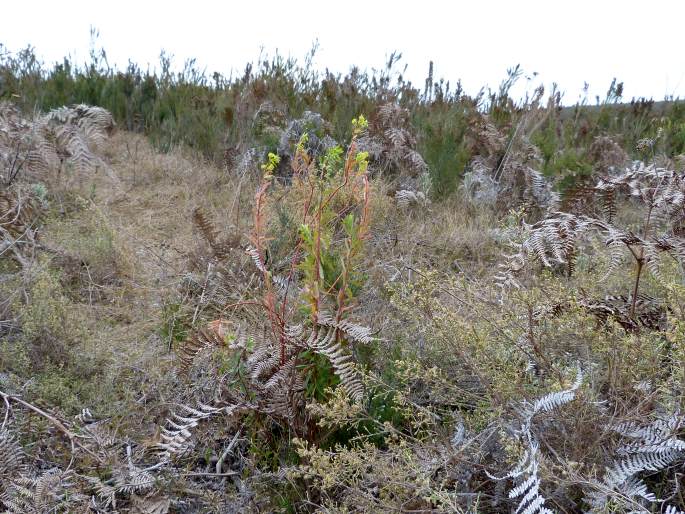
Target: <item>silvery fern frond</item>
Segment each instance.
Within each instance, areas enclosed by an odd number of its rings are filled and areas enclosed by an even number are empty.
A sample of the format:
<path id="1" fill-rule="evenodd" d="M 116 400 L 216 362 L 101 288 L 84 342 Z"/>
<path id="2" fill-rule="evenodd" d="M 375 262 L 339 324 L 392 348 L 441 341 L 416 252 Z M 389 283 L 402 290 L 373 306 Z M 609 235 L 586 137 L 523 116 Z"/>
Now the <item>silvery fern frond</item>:
<path id="1" fill-rule="evenodd" d="M 414 192 L 416 191 L 402 189 L 395 192 L 395 199 L 398 206 L 406 209 L 411 206 L 417 206 L 426 205 L 428 201 L 425 194 L 421 192 Z"/>
<path id="2" fill-rule="evenodd" d="M 196 409 L 187 405 L 180 405 L 177 411 L 172 413 L 171 417 L 166 419 L 166 426 L 161 428 L 161 442 L 156 444 L 163 461 L 167 461 L 173 457 L 181 455 L 188 451 L 192 446 L 192 429 L 198 426 L 200 422 L 222 413 L 231 415 L 235 413 L 241 409 L 237 405 L 219 408 L 210 405 L 200 404 Z"/>
<path id="3" fill-rule="evenodd" d="M 345 319 L 338 321 L 334 320 L 331 315 L 321 312 L 318 317 L 318 324 L 325 327 L 331 327 L 335 328 L 346 335 L 351 340 L 365 344 L 370 344 L 378 341 L 378 338 L 374 337 L 371 329 L 351 322 Z"/>
<path id="4" fill-rule="evenodd" d="M 678 412 L 667 417 L 661 417 L 648 425 L 640 425 L 630 422 L 626 422 L 615 425 L 612 430 L 629 440 L 616 449 L 618 457 L 606 471 L 601 483 L 596 485 L 595 489 L 586 495 L 586 502 L 596 509 L 602 509 L 610 499 L 615 497 L 620 501 L 621 497 L 631 498 L 635 497 L 650 501 L 657 501 L 656 497 L 650 493 L 638 474 L 644 471 L 661 471 L 672 464 L 685 458 L 685 441 L 678 438 L 676 434 L 683 424 L 683 418 Z"/>
<path id="5" fill-rule="evenodd" d="M 6 507 L 8 512 L 15 513 L 36 513 L 59 512 L 70 512 L 70 506 L 81 496 L 73 490 L 75 475 L 73 471 L 63 471 L 53 467 L 34 478 L 26 476 L 21 476 L 14 480 L 0 501 Z"/>
<path id="6" fill-rule="evenodd" d="M 519 483 L 509 491 L 508 496 L 511 499 L 521 498 L 515 510 L 515 514 L 552 514 L 553 511 L 548 508 L 544 505 L 546 500 L 541 494 L 540 487 L 541 482 L 538 474 L 539 468 L 539 445 L 532 439 L 528 439 L 529 445 L 525 451 L 520 461 L 512 471 L 503 477 L 495 477 L 488 474 L 489 477 L 495 480 L 517 479 Z"/>
<path id="7" fill-rule="evenodd" d="M 544 412 L 550 412 L 568 403 L 574 399 L 577 391 L 581 386 L 583 381 L 583 372 L 579 367 L 574 382 L 569 389 L 547 394 L 532 402 L 525 402 L 519 409 L 519 413 L 523 415 L 524 420 L 520 430 L 516 432 L 516 437 L 527 446 L 522 457 L 514 468 L 509 473 L 502 477 L 495 477 L 487 473 L 490 478 L 499 481 L 507 479 L 518 480 L 518 484 L 509 491 L 509 498 L 520 498 L 515 514 L 552 514 L 551 510 L 545 506 L 545 498 L 541 495 L 540 488 L 541 482 L 539 476 L 539 444 L 531 430 L 531 425 L 536 414 Z"/>
<path id="8" fill-rule="evenodd" d="M 5 174 L 4 181 L 9 184 L 21 172 L 37 176 L 59 169 L 63 164 L 70 168 L 82 171 L 87 171 L 103 163 L 97 153 L 116 126 L 112 116 L 106 109 L 84 105 L 58 108 L 44 115 L 38 114 L 31 119 L 24 118 L 19 111 L 8 104 L 4 103 L 0 105 L 0 167 Z"/>
<path id="9" fill-rule="evenodd" d="M 343 388 L 352 399 L 357 402 L 363 398 L 364 389 L 355 364 L 350 354 L 342 346 L 340 342 L 337 338 L 337 331 L 335 327 L 330 326 L 325 330 L 320 330 L 314 341 L 310 343 L 312 349 L 323 355 L 329 360 L 336 374 L 340 378 L 340 383 Z"/>
<path id="10" fill-rule="evenodd" d="M 575 399 L 576 393 L 581 386 L 583 381 L 583 374 L 582 369 L 578 368 L 575 381 L 570 388 L 560 391 L 550 393 L 539 398 L 531 403 L 525 402 L 521 411 L 524 416 L 525 421 L 524 426 L 529 426 L 534 416 L 539 413 L 544 412 L 549 412 L 557 408 L 570 402 Z"/>
<path id="11" fill-rule="evenodd" d="M 256 267 L 261 273 L 265 274 L 268 272 L 261 254 L 255 247 L 249 246 L 245 251 L 247 255 L 251 258 Z"/>

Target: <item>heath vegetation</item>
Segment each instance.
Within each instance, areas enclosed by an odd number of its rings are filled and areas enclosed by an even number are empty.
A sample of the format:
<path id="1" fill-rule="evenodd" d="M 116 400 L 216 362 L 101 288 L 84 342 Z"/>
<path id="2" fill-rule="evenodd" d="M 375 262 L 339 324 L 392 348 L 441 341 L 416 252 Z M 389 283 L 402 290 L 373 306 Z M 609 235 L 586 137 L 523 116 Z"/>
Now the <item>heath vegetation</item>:
<path id="1" fill-rule="evenodd" d="M 207 76 L 191 61 L 178 73 L 163 53 L 158 71 L 110 68 L 104 51 L 94 51 L 85 66 L 67 60 L 46 68 L 29 49 L 13 55 L 0 46 L 0 509 L 9 513 L 86 512 L 154 513 L 235 512 L 685 513 L 685 106 L 681 101 L 622 100 L 622 83 L 612 82 L 605 98 L 564 107 L 560 92 L 537 88 L 521 100 L 511 96 L 522 70 L 513 67 L 499 88 L 469 97 L 461 87 L 429 78 L 420 89 L 403 79 L 395 54 L 380 72 L 336 75 L 278 56 L 248 66 L 239 77 Z"/>

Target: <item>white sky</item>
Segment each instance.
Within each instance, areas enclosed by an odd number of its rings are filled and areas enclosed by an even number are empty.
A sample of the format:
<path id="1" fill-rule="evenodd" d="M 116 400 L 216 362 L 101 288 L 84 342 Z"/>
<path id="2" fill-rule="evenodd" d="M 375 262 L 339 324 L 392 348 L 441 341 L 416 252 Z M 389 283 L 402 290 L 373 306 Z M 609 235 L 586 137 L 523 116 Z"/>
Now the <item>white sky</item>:
<path id="1" fill-rule="evenodd" d="M 613 77 L 625 82 L 624 99 L 642 95 L 659 100 L 668 95 L 685 97 L 685 0 L 557 0 L 405 1 L 343 0 L 333 1 L 243 0 L 236 2 L 184 1 L 58 1 L 4 0 L 0 14 L 0 42 L 13 52 L 30 44 L 48 64 L 69 54 L 84 62 L 88 56 L 91 25 L 100 32 L 98 45 L 106 49 L 110 63 L 124 68 L 129 58 L 144 67 L 157 65 L 161 48 L 174 56 L 174 63 L 180 67 L 187 58 L 195 57 L 208 73 L 242 71 L 247 62 L 255 61 L 263 48 L 265 53 L 303 58 L 317 38 L 320 45 L 314 63 L 319 68 L 345 73 L 354 64 L 362 69 L 381 68 L 393 50 L 403 54 L 401 65 L 408 64 L 405 77 L 422 88 L 430 60 L 435 61 L 435 76 L 455 82 L 461 78 L 466 92 L 475 93 L 483 86 L 496 87 L 506 75 L 506 69 L 520 63 L 526 75 L 539 74 L 530 84 L 523 80 L 518 92 L 542 82 L 547 88 L 556 81 L 564 92 L 564 103 L 573 103 L 579 98 L 584 82 L 590 83 L 590 102 L 596 93 L 603 97 Z"/>

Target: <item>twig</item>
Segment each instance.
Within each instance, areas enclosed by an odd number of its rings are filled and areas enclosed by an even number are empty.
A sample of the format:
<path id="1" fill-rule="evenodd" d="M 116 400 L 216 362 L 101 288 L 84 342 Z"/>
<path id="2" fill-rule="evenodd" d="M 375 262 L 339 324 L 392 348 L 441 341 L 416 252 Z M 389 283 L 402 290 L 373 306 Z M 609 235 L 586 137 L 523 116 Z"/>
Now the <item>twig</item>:
<path id="1" fill-rule="evenodd" d="M 202 289 L 201 295 L 193 316 L 191 325 L 194 325 L 197 319 L 201 307 L 204 302 L 205 295 L 208 287 L 211 274 L 212 265 L 212 261 L 209 261 L 208 264 L 204 283 Z"/>
<path id="2" fill-rule="evenodd" d="M 233 448 L 237 442 L 240 435 L 240 429 L 234 436 L 229 444 L 223 452 L 216 464 L 215 468 L 217 474 L 221 474 L 222 466 L 223 468 L 223 463 L 226 458 Z"/>
<path id="3" fill-rule="evenodd" d="M 78 435 L 72 432 L 62 423 L 56 418 L 48 413 L 16 396 L 10 395 L 0 390 L 0 397 L 2 397 L 7 406 L 11 400 L 25 407 L 48 420 L 52 424 L 70 440 L 72 447 L 72 452 L 75 446 L 77 446 L 85 451 L 92 456 L 99 460 L 99 457 L 91 450 L 86 447 L 78 441 Z"/>
<path id="4" fill-rule="evenodd" d="M 180 473 L 176 475 L 178 476 L 189 477 L 196 476 L 219 477 L 223 477 L 240 475 L 240 472 L 233 472 L 220 473 L 204 472 Z"/>
<path id="5" fill-rule="evenodd" d="M 0 429 L 1 430 L 5 428 L 7 424 L 11 407 L 9 401 L 8 397 L 3 396 L 3 400 L 5 404 L 6 410 L 4 420 Z"/>

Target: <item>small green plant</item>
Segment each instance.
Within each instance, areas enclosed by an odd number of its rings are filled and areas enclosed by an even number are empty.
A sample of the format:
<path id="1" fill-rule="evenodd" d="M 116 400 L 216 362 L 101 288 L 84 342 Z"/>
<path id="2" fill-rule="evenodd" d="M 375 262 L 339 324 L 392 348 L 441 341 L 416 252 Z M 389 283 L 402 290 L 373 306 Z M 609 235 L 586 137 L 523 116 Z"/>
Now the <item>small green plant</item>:
<path id="1" fill-rule="evenodd" d="M 344 159 L 342 149 L 336 146 L 328 150 L 316 164 L 306 152 L 307 134 L 303 135 L 297 145 L 293 163 L 293 181 L 291 195 L 301 200 L 291 217 L 300 221 L 295 247 L 287 276 L 279 279 L 287 284 L 297 282 L 297 273 L 301 274 L 299 304 L 294 312 L 306 313 L 312 327 L 318 327 L 321 317 L 331 314 L 335 323 L 339 324 L 348 316 L 364 279 L 357 266 L 369 228 L 369 207 L 368 153 L 356 151 L 356 140 L 368 126 L 366 119 L 362 115 L 352 121 L 353 137 Z M 267 193 L 271 185 L 274 171 L 280 162 L 278 156 L 269 154 L 267 163 L 262 166 L 264 177 L 256 199 L 252 257 L 263 273 L 266 290 L 264 304 L 275 327 L 273 332 L 281 333 L 286 329 L 289 298 L 287 296 L 277 305 L 273 289 L 274 276 L 267 269 L 264 260 L 270 238 L 266 232 L 265 210 L 269 200 Z M 281 365 L 286 361 L 286 341 L 281 337 L 280 347 Z M 341 343 L 342 333 L 335 332 L 336 345 Z"/>
<path id="2" fill-rule="evenodd" d="M 327 437 L 307 411 L 307 406 L 326 401 L 334 394 L 343 394 L 359 406 L 364 398 L 364 387 L 353 356 L 354 345 L 371 345 L 375 340 L 369 329 L 352 323 L 350 318 L 365 277 L 359 269 L 369 231 L 371 189 L 368 176 L 368 154 L 357 151 L 356 138 L 366 129 L 366 120 L 361 116 L 353 121 L 353 138 L 346 152 L 332 147 L 317 163 L 306 151 L 306 135 L 299 141 L 293 161 L 293 178 L 288 190 L 290 217 L 300 222 L 296 236 L 286 254 L 289 261 L 284 272 L 274 265 L 270 250 L 274 230 L 280 228 L 280 210 L 273 208 L 274 196 L 283 193 L 273 175 L 281 159 L 271 152 L 262 166 L 263 176 L 255 198 L 252 246 L 247 252 L 261 275 L 262 298 L 256 301 L 240 302 L 257 307 L 258 318 L 268 327 L 253 339 L 248 332 L 226 339 L 223 335 L 224 320 L 216 320 L 187 338 L 175 328 L 181 307 L 172 304 L 165 315 L 165 337 L 183 339 L 179 354 L 183 371 L 189 370 L 196 356 L 206 348 L 223 348 L 227 355 L 211 373 L 223 372 L 224 381 L 219 391 L 234 413 L 243 413 L 254 418 L 250 432 L 263 446 L 259 464 L 275 469 L 289 446 L 283 439 L 294 434 L 309 441 Z M 185 415 L 165 428 L 161 446 L 167 459 L 186 450 L 191 427 L 226 410 L 204 404 L 199 410 L 188 406 L 181 407 Z M 270 420 L 277 420 L 282 425 L 276 429 Z M 289 459 L 297 459 L 291 450 Z"/>
<path id="3" fill-rule="evenodd" d="M 186 311 L 184 304 L 174 301 L 165 301 L 162 306 L 161 320 L 161 324 L 159 328 L 159 334 L 162 339 L 167 345 L 170 350 L 177 344 L 186 340 L 190 332 L 192 326 L 190 316 Z"/>

